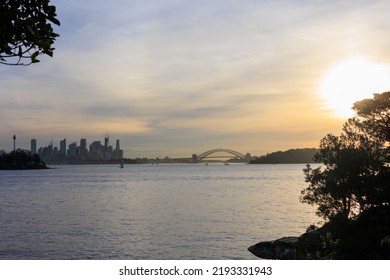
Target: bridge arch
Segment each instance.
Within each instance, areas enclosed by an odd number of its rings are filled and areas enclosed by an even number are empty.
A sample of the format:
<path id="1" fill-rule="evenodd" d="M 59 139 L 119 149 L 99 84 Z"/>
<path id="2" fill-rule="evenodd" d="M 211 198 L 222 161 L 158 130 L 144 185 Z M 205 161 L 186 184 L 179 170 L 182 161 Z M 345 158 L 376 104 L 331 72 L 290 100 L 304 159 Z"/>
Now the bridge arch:
<path id="1" fill-rule="evenodd" d="M 245 155 L 236 151 L 229 149 L 225 149 L 219 148 L 221 149 L 214 149 L 210 150 L 198 155 L 197 158 L 197 160 L 201 160 L 212 154 L 216 153 L 221 152 L 227 153 L 235 156 L 241 159 L 245 159 Z"/>

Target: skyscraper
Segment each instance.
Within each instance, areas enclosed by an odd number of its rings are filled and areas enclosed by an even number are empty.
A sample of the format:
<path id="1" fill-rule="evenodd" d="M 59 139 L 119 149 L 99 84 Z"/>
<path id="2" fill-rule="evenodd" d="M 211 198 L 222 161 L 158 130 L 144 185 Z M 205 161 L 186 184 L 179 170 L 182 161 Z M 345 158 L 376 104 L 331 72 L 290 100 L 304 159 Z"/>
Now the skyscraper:
<path id="1" fill-rule="evenodd" d="M 74 142 L 70 144 L 68 148 L 68 155 L 70 159 L 76 159 L 77 155 L 77 144 L 78 143 Z"/>
<path id="2" fill-rule="evenodd" d="M 35 139 L 31 139 L 31 153 L 32 155 L 37 154 L 37 140 Z"/>
<path id="3" fill-rule="evenodd" d="M 120 141 L 118 138 L 116 141 L 116 147 L 114 151 L 114 159 L 123 159 L 123 150 L 120 150 Z"/>
<path id="4" fill-rule="evenodd" d="M 65 157 L 67 153 L 66 150 L 67 150 L 66 145 L 66 138 L 60 141 L 60 151 L 59 151 L 62 156 Z"/>
<path id="5" fill-rule="evenodd" d="M 112 148 L 113 147 L 109 146 L 109 136 L 108 131 L 105 136 L 104 147 L 104 152 L 103 150 L 104 156 L 104 160 L 108 160 L 111 159 L 112 155 Z"/>
<path id="6" fill-rule="evenodd" d="M 91 143 L 89 147 L 90 157 L 93 160 L 99 160 L 103 159 L 103 152 L 104 146 L 102 146 L 100 141 L 93 141 L 95 142 Z"/>
<path id="7" fill-rule="evenodd" d="M 81 159 L 85 160 L 86 158 L 87 160 L 87 140 L 85 138 L 81 138 L 83 139 L 80 139 L 80 155 Z"/>

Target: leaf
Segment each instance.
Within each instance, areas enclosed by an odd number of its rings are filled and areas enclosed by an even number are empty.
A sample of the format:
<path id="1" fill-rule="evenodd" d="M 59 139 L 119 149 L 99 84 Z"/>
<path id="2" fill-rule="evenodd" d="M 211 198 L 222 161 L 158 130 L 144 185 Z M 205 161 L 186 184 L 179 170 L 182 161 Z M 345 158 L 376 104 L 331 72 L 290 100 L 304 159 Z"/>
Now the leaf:
<path id="1" fill-rule="evenodd" d="M 59 26 L 60 26 L 60 21 L 57 19 L 53 17 L 50 17 L 49 15 L 48 20 L 49 20 L 55 24 Z"/>
<path id="2" fill-rule="evenodd" d="M 27 25 L 27 28 L 31 34 L 35 36 L 35 32 L 34 31 L 31 27 L 32 26 Z"/>
<path id="3" fill-rule="evenodd" d="M 36 59 L 39 54 L 38 50 L 37 52 L 33 53 L 31 57 L 31 62 L 34 63 L 40 62 L 40 61 Z"/>
<path id="4" fill-rule="evenodd" d="M 45 50 L 47 51 L 43 52 L 51 57 L 53 56 L 53 52 L 54 48 L 53 49 Z"/>

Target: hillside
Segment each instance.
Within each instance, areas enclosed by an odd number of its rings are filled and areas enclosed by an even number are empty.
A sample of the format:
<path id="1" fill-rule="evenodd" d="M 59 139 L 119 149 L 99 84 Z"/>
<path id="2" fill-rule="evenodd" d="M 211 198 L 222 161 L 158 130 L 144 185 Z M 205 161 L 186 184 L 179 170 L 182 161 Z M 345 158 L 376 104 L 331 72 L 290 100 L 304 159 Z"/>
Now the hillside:
<path id="1" fill-rule="evenodd" d="M 279 151 L 264 155 L 257 158 L 248 162 L 251 164 L 282 164 L 305 163 L 315 163 L 313 158 L 316 153 L 319 152 L 319 149 L 311 148 L 306 148 L 302 149 L 292 149 L 285 151 Z"/>

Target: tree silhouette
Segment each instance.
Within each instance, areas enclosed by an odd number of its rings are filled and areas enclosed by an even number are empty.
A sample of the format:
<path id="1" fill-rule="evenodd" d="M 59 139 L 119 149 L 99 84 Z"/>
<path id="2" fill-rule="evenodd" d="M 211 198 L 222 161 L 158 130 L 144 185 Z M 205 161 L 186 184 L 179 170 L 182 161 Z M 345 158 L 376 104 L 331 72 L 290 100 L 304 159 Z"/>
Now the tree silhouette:
<path id="1" fill-rule="evenodd" d="M 356 112 L 357 116 L 348 120 L 343 127 L 343 131 L 340 136 L 329 134 L 320 141 L 320 152 L 316 154 L 315 159 L 324 165 L 314 169 L 309 165 L 304 169 L 305 179 L 310 185 L 302 190 L 300 198 L 302 202 L 317 206 L 316 214 L 325 219 L 325 223 L 318 231 L 323 242 L 323 248 L 309 253 L 311 257 L 322 259 L 390 259 L 390 251 L 388 245 L 390 238 L 390 189 L 389 128 L 390 92 L 385 92 L 381 94 L 374 94 L 373 99 L 366 99 L 355 103 L 353 108 Z"/>
<path id="2" fill-rule="evenodd" d="M 345 219 L 353 219 L 363 212 L 373 207 L 390 205 L 390 187 L 388 157 L 388 148 L 383 148 L 387 140 L 390 102 L 389 101 L 390 94 L 386 93 L 374 95 L 374 99 L 368 99 L 356 102 L 354 108 L 359 116 L 348 120 L 344 125 L 343 132 L 339 137 L 329 134 L 320 141 L 320 152 L 316 154 L 315 160 L 324 164 L 320 168 L 312 169 L 309 164 L 304 170 L 305 179 L 310 185 L 301 192 L 301 201 L 309 204 L 318 206 L 316 214 L 328 220 L 341 216 Z"/>
<path id="3" fill-rule="evenodd" d="M 30 152 L 21 150 L 16 150 L 8 154 L 6 153 L 0 155 L 0 170 L 3 169 L 45 169 L 47 168 L 45 163 L 41 160 L 38 154 L 36 154 L 32 155 Z"/>
<path id="4" fill-rule="evenodd" d="M 355 103 L 353 108 L 357 113 L 359 117 L 358 119 L 359 121 L 358 125 L 369 134 L 376 137 L 384 140 L 390 143 L 390 92 L 385 92 L 381 94 L 374 94 L 374 99 L 366 99 Z"/>
<path id="5" fill-rule="evenodd" d="M 52 24 L 60 25 L 59 21 L 56 17 L 56 7 L 49 4 L 50 0 L 2 0 L 0 8 L 0 64 L 9 65 L 28 65 L 39 62 L 38 57 L 43 54 L 53 56 L 53 45 L 55 40 L 59 35 L 53 32 Z"/>

